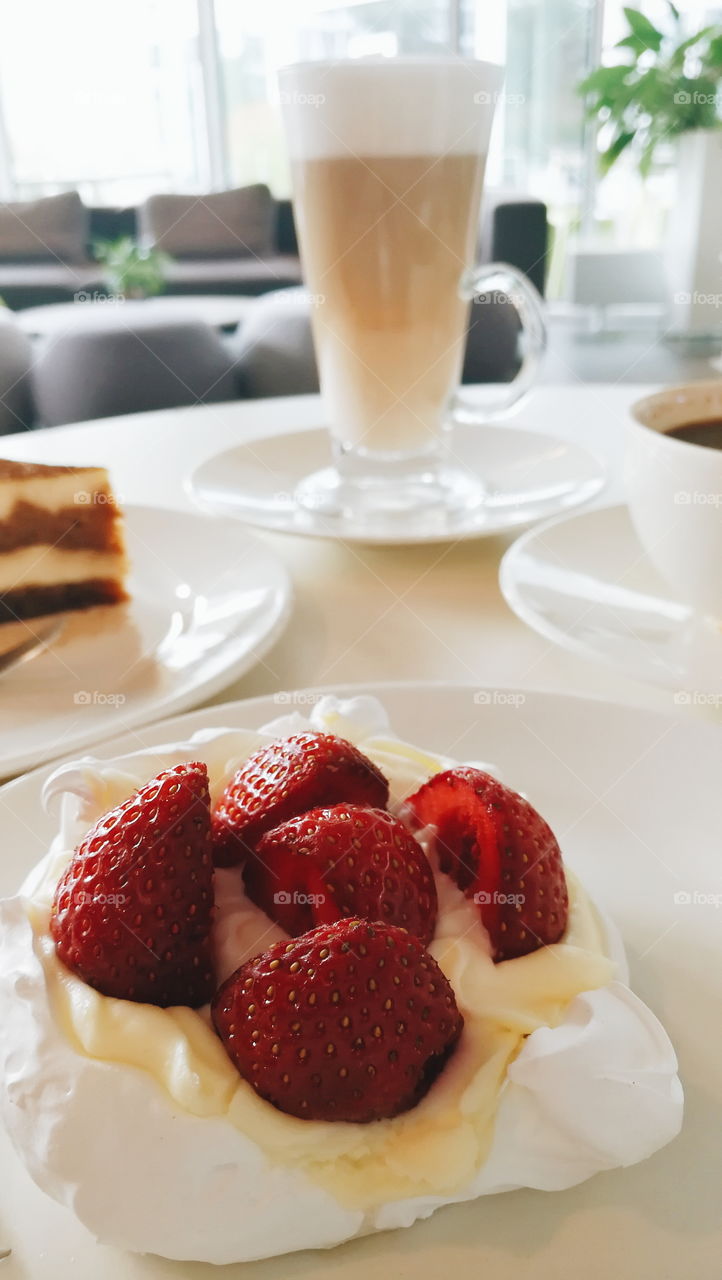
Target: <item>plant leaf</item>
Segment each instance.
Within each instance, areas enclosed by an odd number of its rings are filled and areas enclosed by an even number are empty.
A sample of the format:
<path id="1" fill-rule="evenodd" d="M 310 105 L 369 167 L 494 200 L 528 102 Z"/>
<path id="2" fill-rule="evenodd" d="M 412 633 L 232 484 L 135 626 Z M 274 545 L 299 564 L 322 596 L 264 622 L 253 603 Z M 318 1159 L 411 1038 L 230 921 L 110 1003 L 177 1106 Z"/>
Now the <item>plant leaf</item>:
<path id="1" fill-rule="evenodd" d="M 635 134 L 633 131 L 623 131 L 618 133 L 611 143 L 604 151 L 600 153 L 600 166 L 603 174 L 608 173 L 611 168 L 623 151 L 627 148 L 634 138 Z"/>
<path id="2" fill-rule="evenodd" d="M 646 144 L 642 151 L 639 161 L 639 171 L 643 179 L 646 179 L 650 174 L 659 138 L 653 136 Z"/>
<path id="3" fill-rule="evenodd" d="M 694 35 L 681 42 L 675 49 L 670 56 L 669 63 L 670 67 L 674 69 L 683 67 L 686 55 L 689 50 L 696 45 L 709 37 L 712 33 L 717 32 L 722 35 L 719 26 L 715 24 L 703 28 Z"/>
<path id="4" fill-rule="evenodd" d="M 616 42 L 614 47 L 619 49 L 624 48 L 630 48 L 637 58 L 642 54 L 648 51 L 650 47 L 644 39 L 634 34 L 630 34 Z"/>
<path id="5" fill-rule="evenodd" d="M 595 112 L 603 107 L 611 108 L 627 98 L 632 91 L 631 86 L 625 86 L 626 79 L 634 69 L 623 63 L 610 66 L 602 66 L 597 68 L 578 84 L 577 90 L 580 95 L 590 99 L 590 106 Z"/>
<path id="6" fill-rule="evenodd" d="M 624 12 L 632 34 L 644 43 L 645 48 L 659 52 L 664 36 L 643 13 L 636 9 L 625 7 Z"/>
<path id="7" fill-rule="evenodd" d="M 714 70 L 722 66 L 722 30 L 718 35 L 714 36 L 710 41 L 707 52 L 706 60 Z"/>

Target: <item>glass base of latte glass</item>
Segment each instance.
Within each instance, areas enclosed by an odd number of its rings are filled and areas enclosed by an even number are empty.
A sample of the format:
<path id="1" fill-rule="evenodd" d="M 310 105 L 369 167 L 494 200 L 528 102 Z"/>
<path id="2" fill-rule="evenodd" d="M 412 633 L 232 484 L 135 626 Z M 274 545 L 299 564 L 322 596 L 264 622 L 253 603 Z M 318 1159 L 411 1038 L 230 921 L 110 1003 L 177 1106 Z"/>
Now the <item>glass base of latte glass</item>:
<path id="1" fill-rule="evenodd" d="M 408 530 L 416 526 L 426 529 L 431 525 L 453 531 L 455 524 L 483 506 L 486 492 L 478 476 L 450 463 L 442 450 L 416 454 L 376 454 L 355 449 L 350 451 L 334 444 L 335 465 L 310 474 L 296 488 L 295 497 L 300 506 L 326 518 L 368 527 L 370 531 L 385 529 Z"/>

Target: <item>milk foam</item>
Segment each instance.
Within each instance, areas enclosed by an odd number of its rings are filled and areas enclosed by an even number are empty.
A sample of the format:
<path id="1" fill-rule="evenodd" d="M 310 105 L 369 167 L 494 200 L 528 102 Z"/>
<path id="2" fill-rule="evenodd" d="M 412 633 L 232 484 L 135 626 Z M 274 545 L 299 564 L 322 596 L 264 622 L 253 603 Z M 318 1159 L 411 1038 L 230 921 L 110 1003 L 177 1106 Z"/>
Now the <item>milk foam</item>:
<path id="1" fill-rule="evenodd" d="M 411 58 L 401 57 L 302 63 L 284 68 L 279 72 L 279 87 L 290 154 L 293 160 L 357 156 L 438 156 L 444 154 L 487 154 L 495 101 L 502 84 L 503 69 L 495 64 L 468 59 L 439 57 Z"/>

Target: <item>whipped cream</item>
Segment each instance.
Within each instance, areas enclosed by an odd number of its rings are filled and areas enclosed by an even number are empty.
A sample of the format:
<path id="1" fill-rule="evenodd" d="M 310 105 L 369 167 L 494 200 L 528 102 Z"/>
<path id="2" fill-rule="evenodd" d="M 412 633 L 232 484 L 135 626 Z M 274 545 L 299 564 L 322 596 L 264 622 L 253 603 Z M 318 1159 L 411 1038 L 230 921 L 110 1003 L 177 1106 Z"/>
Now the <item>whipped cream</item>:
<path id="1" fill-rule="evenodd" d="M 299 1121 L 265 1103 L 236 1073 L 202 1010 L 166 1010 L 109 999 L 89 988 L 57 962 L 46 928 L 54 888 L 73 848 L 97 817 L 163 768 L 192 757 L 206 760 L 215 796 L 235 767 L 264 741 L 309 727 L 309 720 L 294 714 L 255 732 L 234 729 L 200 732 L 191 740 L 105 762 L 86 761 L 57 770 L 46 787 L 45 803 L 59 806 L 59 834 L 16 898 L 0 903 L 0 1018 L 6 1030 L 0 1049 L 5 1115 L 14 1140 L 36 1182 L 75 1213 L 104 1242 L 174 1258 L 222 1263 L 244 1261 L 306 1248 L 329 1247 L 359 1234 L 410 1224 L 442 1205 L 521 1186 L 560 1190 L 606 1168 L 638 1162 L 675 1136 L 681 1124 L 682 1097 L 673 1050 L 661 1025 L 629 989 L 621 940 L 570 874 L 570 923 L 562 943 L 495 967 L 477 909 L 438 872 L 439 920 L 431 951 L 450 979 L 466 1022 L 460 1047 L 424 1100 L 407 1114 L 366 1126 Z M 392 802 L 398 804 L 430 774 L 453 763 L 396 740 L 376 699 L 325 699 L 311 711 L 310 726 L 348 737 L 376 762 L 390 780 Z M 238 872 L 218 873 L 215 943 L 220 978 L 284 934 L 245 898 Z"/>

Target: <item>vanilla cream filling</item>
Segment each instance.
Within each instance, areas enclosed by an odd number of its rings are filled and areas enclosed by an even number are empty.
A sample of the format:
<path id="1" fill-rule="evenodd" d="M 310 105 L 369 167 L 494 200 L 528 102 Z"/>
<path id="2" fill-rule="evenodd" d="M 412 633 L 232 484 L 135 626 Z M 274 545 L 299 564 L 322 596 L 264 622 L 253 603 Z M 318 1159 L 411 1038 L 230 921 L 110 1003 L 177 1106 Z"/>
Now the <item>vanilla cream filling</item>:
<path id="1" fill-rule="evenodd" d="M 564 941 L 521 958 L 494 965 L 477 910 L 444 875 L 435 871 L 440 904 L 437 928 L 430 950 L 452 984 L 466 1023 L 459 1047 L 426 1097 L 406 1115 L 368 1125 L 305 1121 L 286 1115 L 258 1097 L 236 1071 L 212 1029 L 207 1010 L 163 1009 L 104 997 L 59 964 L 48 932 L 49 906 L 57 879 L 70 855 L 67 851 L 49 857 L 28 884 L 26 905 L 56 1022 L 74 1049 L 90 1058 L 143 1070 L 153 1078 L 177 1107 L 197 1118 L 222 1117 L 257 1144 L 271 1162 L 299 1169 L 347 1208 L 369 1210 L 395 1199 L 432 1194 L 449 1195 L 464 1187 L 483 1164 L 492 1143 L 495 1116 L 509 1067 L 531 1031 L 560 1024 L 571 1001 L 580 994 L 609 984 L 615 967 L 607 955 L 604 929 L 583 889 L 569 872 L 570 918 Z M 216 948 L 220 977 L 283 935 L 243 894 L 237 873 L 225 871 L 218 876 Z M 449 762 L 387 737 L 365 740 L 362 748 L 388 774 L 396 800 Z M 98 789 L 94 815 L 84 814 L 91 822 L 109 807 L 122 801 L 137 784 L 124 773 L 113 777 L 106 768 Z M 238 761 L 227 762 L 226 776 Z"/>
<path id="2" fill-rule="evenodd" d="M 78 583 L 93 579 L 119 578 L 126 571 L 126 558 L 122 552 L 113 553 L 79 550 L 67 550 L 42 544 L 34 544 L 0 555 L 0 593 L 40 586 Z"/>
<path id="3" fill-rule="evenodd" d="M 26 502 L 43 510 L 55 513 L 80 503 L 89 504 L 93 494 L 101 491 L 104 495 L 110 493 L 108 473 L 104 468 L 91 468 L 73 473 L 54 476 L 42 476 L 14 477 L 0 481 L 0 520 L 6 520 L 10 518 L 17 503 Z"/>

